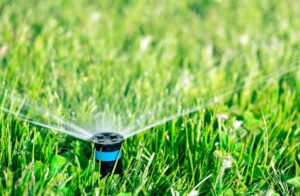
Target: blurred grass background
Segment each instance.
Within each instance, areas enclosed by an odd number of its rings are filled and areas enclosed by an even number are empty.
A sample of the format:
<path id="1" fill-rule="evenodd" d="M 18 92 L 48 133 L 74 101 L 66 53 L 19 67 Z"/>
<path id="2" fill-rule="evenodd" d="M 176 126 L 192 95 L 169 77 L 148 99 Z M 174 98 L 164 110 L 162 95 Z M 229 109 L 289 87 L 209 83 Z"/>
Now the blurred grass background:
<path id="1" fill-rule="evenodd" d="M 235 84 L 241 76 L 246 78 L 253 70 L 273 66 L 280 68 L 289 67 L 292 60 L 298 65 L 299 51 L 299 13 L 300 3 L 291 0 L 283 1 L 239 1 L 229 0 L 207 1 L 123 1 L 101 2 L 81 0 L 75 1 L 13 1 L 1 0 L 0 5 L 0 76 L 2 89 L 13 89 L 41 102 L 66 118 L 70 118 L 70 110 L 82 117 L 81 121 L 91 118 L 95 111 L 109 105 L 110 109 L 123 112 L 127 109 L 139 113 L 155 107 L 159 102 L 173 101 L 177 83 L 186 75 L 194 77 L 191 89 L 184 91 L 182 99 L 188 106 L 196 96 L 213 93 L 221 87 Z M 291 74 L 276 78 L 244 90 L 225 101 L 193 114 L 169 122 L 126 141 L 124 147 L 124 177 L 115 176 L 99 181 L 99 166 L 93 162 L 92 145 L 55 132 L 31 126 L 4 113 L 0 113 L 1 142 L 0 153 L 0 191 L 5 195 L 30 194 L 115 194 L 119 193 L 148 194 L 187 194 L 194 190 L 201 194 L 223 195 L 244 194 L 271 194 L 299 195 L 300 157 L 299 141 L 300 131 L 299 127 L 300 93 L 299 70 Z"/>

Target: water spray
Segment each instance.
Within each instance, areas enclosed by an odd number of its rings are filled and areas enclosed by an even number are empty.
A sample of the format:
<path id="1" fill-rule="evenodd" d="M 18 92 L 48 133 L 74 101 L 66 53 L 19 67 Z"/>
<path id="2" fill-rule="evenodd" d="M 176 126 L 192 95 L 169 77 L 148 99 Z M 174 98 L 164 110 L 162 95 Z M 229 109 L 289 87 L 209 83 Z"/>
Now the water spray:
<path id="1" fill-rule="evenodd" d="M 103 177 L 109 174 L 122 174 L 122 155 L 121 146 L 124 140 L 123 136 L 117 133 L 108 132 L 104 132 L 102 133 L 98 133 L 93 136 L 92 139 L 95 145 L 95 158 L 97 162 L 100 162 L 101 166 L 101 170 L 100 172 L 102 176 Z"/>
<path id="2" fill-rule="evenodd" d="M 225 88 L 217 91 L 222 93 L 214 94 L 206 100 L 204 100 L 204 104 L 198 105 L 192 105 L 185 107 L 185 109 L 178 111 L 178 107 L 175 107 L 172 102 L 150 112 L 133 122 L 133 124 L 129 124 L 125 127 L 115 128 L 115 130 L 122 130 L 121 135 L 117 133 L 109 132 L 95 133 L 101 129 L 97 128 L 87 130 L 74 123 L 61 118 L 53 114 L 50 110 L 22 95 L 19 95 L 15 92 L 4 90 L 0 87 L 0 102 L 5 104 L 7 99 L 8 100 L 7 104 L 0 105 L 0 112 L 4 112 L 10 114 L 30 123 L 45 128 L 59 131 L 63 133 L 70 135 L 79 139 L 91 141 L 95 144 L 95 158 L 97 162 L 101 164 L 101 170 L 100 172 L 103 177 L 110 174 L 122 174 L 122 155 L 121 146 L 125 137 L 125 139 L 131 137 L 144 131 L 160 125 L 177 118 L 197 111 L 219 102 L 223 101 L 237 92 L 250 86 L 266 81 L 271 78 L 281 76 L 290 73 L 292 73 L 300 68 L 299 64 L 300 58 L 298 58 L 289 62 L 289 66 L 277 69 L 276 66 L 251 73 L 250 77 L 245 77 L 245 80 L 235 83 L 229 86 L 225 85 Z M 118 124 L 123 124 L 119 122 L 115 122 Z M 263 76 L 260 76 L 262 72 Z"/>

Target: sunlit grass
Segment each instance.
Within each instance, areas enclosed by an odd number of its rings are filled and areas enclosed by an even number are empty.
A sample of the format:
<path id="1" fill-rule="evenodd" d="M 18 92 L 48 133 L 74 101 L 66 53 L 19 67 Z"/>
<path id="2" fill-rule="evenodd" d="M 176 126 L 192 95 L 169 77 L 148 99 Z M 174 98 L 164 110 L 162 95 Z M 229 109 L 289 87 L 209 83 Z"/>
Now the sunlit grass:
<path id="1" fill-rule="evenodd" d="M 123 112 L 129 109 L 139 114 L 166 102 L 176 103 L 175 95 L 182 93 L 181 101 L 188 106 L 193 106 L 192 102 L 198 95 L 209 97 L 216 92 L 226 93 L 235 86 L 249 84 L 248 78 L 257 70 L 261 71 L 260 76 L 266 74 L 263 70 L 272 66 L 274 70 L 299 65 L 299 37 L 300 25 L 298 21 L 300 4 L 293 1 L 192 1 L 186 2 L 168 1 L 164 2 L 156 1 L 147 2 L 137 1 L 111 1 L 99 3 L 90 1 L 17 1 L 0 1 L 0 89 L 13 89 L 28 96 L 68 119 L 75 112 L 81 123 L 92 117 L 97 108 L 105 108 L 109 104 L 109 110 Z M 182 195 L 192 193 L 219 195 L 248 194 L 271 195 L 277 193 L 283 195 L 299 195 L 300 157 L 300 75 L 299 69 L 290 73 L 254 84 L 207 108 L 165 123 L 126 140 L 123 146 L 123 156 L 124 176 L 110 176 L 100 180 L 99 165 L 94 162 L 92 144 L 53 131 L 30 125 L 0 111 L 0 192 L 5 195 L 34 194 L 126 194 L 165 194 Z M 1 96 L 1 104 L 8 104 Z"/>

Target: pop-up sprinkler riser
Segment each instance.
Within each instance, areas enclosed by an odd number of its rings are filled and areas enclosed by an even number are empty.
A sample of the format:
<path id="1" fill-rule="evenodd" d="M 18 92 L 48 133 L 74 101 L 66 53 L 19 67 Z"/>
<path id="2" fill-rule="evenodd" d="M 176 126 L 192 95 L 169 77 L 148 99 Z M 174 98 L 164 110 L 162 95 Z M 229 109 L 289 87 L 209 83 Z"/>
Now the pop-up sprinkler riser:
<path id="1" fill-rule="evenodd" d="M 101 162 L 101 173 L 102 177 L 103 177 L 109 174 L 122 174 L 122 155 L 121 146 L 124 140 L 124 137 L 117 133 L 105 132 L 103 133 L 99 133 L 95 134 L 92 138 L 92 140 L 95 144 L 95 158 L 97 162 Z"/>

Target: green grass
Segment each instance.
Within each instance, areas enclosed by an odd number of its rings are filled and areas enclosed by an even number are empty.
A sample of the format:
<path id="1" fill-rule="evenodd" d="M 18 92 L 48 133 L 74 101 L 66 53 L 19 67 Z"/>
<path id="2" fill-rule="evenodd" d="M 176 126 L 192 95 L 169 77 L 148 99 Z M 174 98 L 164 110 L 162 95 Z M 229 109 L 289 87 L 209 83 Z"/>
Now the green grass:
<path id="1" fill-rule="evenodd" d="M 151 123 L 178 110 L 179 105 L 190 107 L 209 101 L 212 94 L 229 92 L 241 85 L 247 87 L 218 103 L 188 115 L 172 120 L 126 140 L 123 146 L 124 176 L 110 176 L 100 180 L 99 167 L 94 161 L 92 144 L 60 133 L 31 125 L 0 111 L 0 195 L 25 195 L 58 194 L 62 195 L 85 194 L 128 194 L 145 195 L 150 194 L 185 195 L 196 189 L 199 194 L 218 195 L 248 194 L 271 195 L 300 195 L 300 74 L 299 69 L 288 74 L 257 82 L 263 76 L 277 70 L 299 66 L 300 39 L 298 35 L 300 30 L 300 3 L 291 0 L 281 1 L 236 1 L 232 0 L 214 1 L 136 1 L 113 1 L 101 2 L 81 0 L 75 1 L 41 1 L 1 0 L 0 5 L 0 105 L 7 106 L 11 101 L 2 95 L 3 89 L 14 90 L 31 98 L 67 119 L 75 121 L 82 125 L 89 121 L 97 111 L 116 112 L 125 124 L 129 124 L 142 113 L 169 103 L 166 110 L 150 116 L 142 123 Z M 177 85 L 186 78 L 192 78 L 187 89 Z M 140 45 L 148 36 L 152 40 L 144 51 Z M 134 111 L 131 117 L 123 117 L 127 111 Z M 255 79 L 249 84 L 250 76 Z M 241 120 L 242 126 L 235 127 Z"/>

